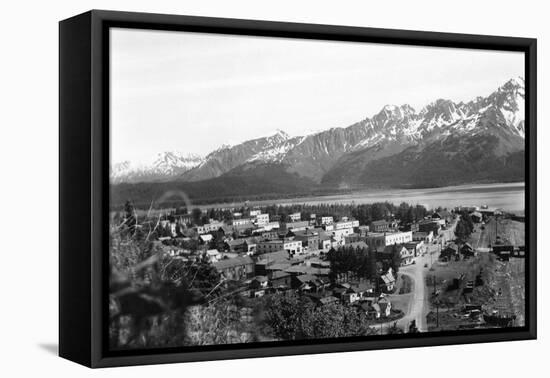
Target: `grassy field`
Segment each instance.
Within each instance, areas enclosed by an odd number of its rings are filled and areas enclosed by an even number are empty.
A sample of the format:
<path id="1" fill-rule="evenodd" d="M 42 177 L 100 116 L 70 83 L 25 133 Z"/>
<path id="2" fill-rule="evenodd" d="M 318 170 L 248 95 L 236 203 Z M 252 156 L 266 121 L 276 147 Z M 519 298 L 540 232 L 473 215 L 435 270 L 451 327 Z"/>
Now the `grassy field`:
<path id="1" fill-rule="evenodd" d="M 467 304 L 484 304 L 493 294 L 486 285 L 475 287 L 472 294 L 464 295 L 461 290 L 466 282 L 475 280 L 479 273 L 484 282 L 489 282 L 492 278 L 492 269 L 495 265 L 496 259 L 494 255 L 486 253 L 467 260 L 454 261 L 450 262 L 439 262 L 435 263 L 426 280 L 426 285 L 429 287 L 432 294 L 432 302 L 443 307 L 450 307 Z M 462 282 L 458 288 L 452 289 L 454 278 L 458 279 L 463 276 Z M 434 291 L 438 295 L 433 295 Z"/>
<path id="2" fill-rule="evenodd" d="M 525 246 L 525 223 L 511 220 L 509 219 L 499 219 L 499 230 L 503 230 L 502 231 L 503 236 L 514 245 L 517 246 Z M 499 231 L 499 235 L 501 232 Z"/>
<path id="3" fill-rule="evenodd" d="M 503 314 L 516 314 L 515 326 L 523 326 L 525 309 L 525 260 L 521 258 L 511 258 L 509 262 L 501 262 L 491 252 L 478 252 L 477 256 L 468 260 L 452 261 L 447 263 L 439 262 L 435 263 L 426 280 L 432 294 L 430 302 L 432 310 L 428 316 L 429 331 L 486 327 L 479 318 L 469 316 L 462 311 L 466 305 L 481 305 L 483 309 L 488 312 L 496 310 Z M 498 219 L 498 228 L 495 218 L 489 220 L 482 231 L 480 224 L 476 225 L 476 230 L 471 236 L 469 242 L 475 248 L 484 249 L 495 243 L 497 234 L 503 239 L 516 246 L 525 245 L 525 223 L 504 219 Z M 463 289 L 466 281 L 474 281 L 479 274 L 483 282 L 476 286 L 471 293 L 464 294 Z M 453 286 L 453 279 L 462 277 L 458 287 Z"/>
<path id="4" fill-rule="evenodd" d="M 485 248 L 496 243 L 497 235 L 502 239 L 507 241 L 516 246 L 525 246 L 525 223 L 511 220 L 512 219 L 506 219 L 498 218 L 498 228 L 497 225 L 497 221 L 492 217 L 484 226 L 483 230 L 481 229 L 481 225 L 477 224 L 475 228 L 476 232 L 473 233 L 470 238 L 470 243 L 475 248 Z"/>
<path id="5" fill-rule="evenodd" d="M 491 308 L 499 311 L 503 313 L 512 313 L 516 315 L 515 326 L 525 326 L 525 260 L 521 258 L 513 258 L 508 262 L 497 262 L 492 279 L 489 283 L 497 292 L 497 294 Z"/>
<path id="6" fill-rule="evenodd" d="M 515 326 L 523 326 L 525 323 L 524 317 L 525 311 L 525 259 L 521 258 L 511 258 L 509 262 L 497 262 L 489 284 L 497 293 L 493 308 L 502 312 L 512 312 L 517 316 Z M 504 240 L 506 240 L 516 247 L 525 245 L 525 223 L 506 219 L 498 218 L 498 228 L 494 217 L 487 224 L 482 233 L 482 239 L 487 240 L 486 244 L 494 244 L 497 234 Z"/>

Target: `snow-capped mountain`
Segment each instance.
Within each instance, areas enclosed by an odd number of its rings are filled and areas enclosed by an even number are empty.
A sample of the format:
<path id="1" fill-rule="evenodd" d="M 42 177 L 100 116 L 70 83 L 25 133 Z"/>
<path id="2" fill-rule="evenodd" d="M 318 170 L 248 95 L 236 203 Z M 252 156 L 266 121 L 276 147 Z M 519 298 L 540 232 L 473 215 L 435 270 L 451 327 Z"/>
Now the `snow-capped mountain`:
<path id="1" fill-rule="evenodd" d="M 203 159 L 200 156 L 191 154 L 186 155 L 180 152 L 172 151 L 157 154 L 156 158 L 150 163 L 134 165 L 130 162 L 126 161 L 114 164 L 111 168 L 111 183 L 131 182 L 129 183 L 152 181 L 164 180 L 176 177 L 202 163 Z"/>
<path id="2" fill-rule="evenodd" d="M 368 185 L 375 182 L 379 185 L 394 185 L 392 170 L 400 172 L 400 178 L 405 184 L 423 185 L 415 181 L 426 176 L 421 172 L 428 171 L 446 177 L 442 182 L 455 182 L 443 170 L 444 164 L 466 172 L 472 167 L 501 175 L 506 169 L 513 170 L 512 164 L 520 164 L 517 153 L 524 150 L 525 127 L 525 84 L 523 78 L 516 78 L 507 82 L 487 97 L 478 97 L 472 101 L 456 103 L 446 99 L 438 99 L 418 111 L 407 105 L 386 105 L 376 114 L 344 128 L 334 128 L 303 136 L 291 137 L 281 130 L 270 136 L 254 139 L 232 146 L 223 146 L 207 155 L 204 159 L 194 158 L 183 164 L 179 157 L 165 156 L 160 166 L 153 169 L 155 180 L 176 178 L 180 181 L 199 181 L 222 176 L 238 168 L 241 176 L 245 171 L 242 167 L 250 166 L 257 167 L 261 164 L 276 164 L 278 168 L 284 166 L 286 171 L 317 183 L 336 186 Z M 130 170 L 125 162 L 113 167 L 113 177 L 124 177 L 116 172 Z M 477 171 L 468 173 L 475 180 L 490 180 L 490 177 L 480 176 Z M 440 181 L 430 176 L 429 185 L 439 185 Z M 416 172 L 416 177 L 410 177 L 410 172 Z M 458 174 L 450 168 L 452 176 Z M 483 163 L 487 166 L 475 166 Z"/>
<path id="3" fill-rule="evenodd" d="M 299 143 L 301 137 L 293 138 L 283 131 L 278 130 L 275 134 L 247 141 L 234 146 L 223 146 L 207 155 L 201 164 L 186 172 L 181 175 L 181 179 L 185 181 L 197 181 L 210 178 L 217 177 L 239 166 L 248 162 L 257 161 L 269 162 L 270 161 L 279 161 L 293 148 Z"/>
<path id="4" fill-rule="evenodd" d="M 449 100 L 438 100 L 428 105 L 418 113 L 408 113 L 404 127 L 394 126 L 401 123 L 399 114 L 393 118 L 398 120 L 385 128 L 391 130 L 389 135 L 377 134 L 378 138 L 375 144 L 363 144 L 361 148 L 342 155 L 322 177 L 322 184 L 344 186 L 438 186 L 471 182 L 480 182 L 518 180 L 523 179 L 525 138 L 524 103 L 525 92 L 523 79 L 519 78 L 509 81 L 487 97 L 479 97 L 467 103 L 455 103 Z M 391 145 L 394 151 L 388 150 Z"/>

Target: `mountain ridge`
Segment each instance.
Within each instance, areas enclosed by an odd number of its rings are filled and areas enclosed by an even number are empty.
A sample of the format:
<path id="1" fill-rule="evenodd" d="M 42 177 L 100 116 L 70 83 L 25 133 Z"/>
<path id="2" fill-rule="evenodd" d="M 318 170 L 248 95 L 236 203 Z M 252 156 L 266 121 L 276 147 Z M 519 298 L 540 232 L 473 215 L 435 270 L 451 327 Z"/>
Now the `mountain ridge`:
<path id="1" fill-rule="evenodd" d="M 414 150 L 416 154 L 428 154 L 427 148 L 433 148 L 450 137 L 463 137 L 470 141 L 481 140 L 484 135 L 496 138 L 490 144 L 490 155 L 500 159 L 523 150 L 525 135 L 524 82 L 523 78 L 515 78 L 508 81 L 486 97 L 479 96 L 467 102 L 456 103 L 447 99 L 437 99 L 417 111 L 408 104 L 384 106 L 378 113 L 346 127 L 337 127 L 303 136 L 291 136 L 280 130 L 270 136 L 248 140 L 233 146 L 222 146 L 202 158 L 193 160 L 175 170 L 152 170 L 158 174 L 135 175 L 129 182 L 150 181 L 175 181 L 188 182 L 199 181 L 220 177 L 240 167 L 260 163 L 280 163 L 291 173 L 308 179 L 318 184 L 338 186 L 347 185 L 368 185 L 368 180 L 358 180 L 357 177 L 365 177 L 364 169 L 373 170 L 376 162 Z M 457 149 L 451 153 L 468 161 L 467 149 L 474 151 L 464 144 L 448 143 L 447 148 Z M 124 174 L 120 174 L 112 183 L 124 182 Z M 417 160 L 424 161 L 417 156 Z"/>

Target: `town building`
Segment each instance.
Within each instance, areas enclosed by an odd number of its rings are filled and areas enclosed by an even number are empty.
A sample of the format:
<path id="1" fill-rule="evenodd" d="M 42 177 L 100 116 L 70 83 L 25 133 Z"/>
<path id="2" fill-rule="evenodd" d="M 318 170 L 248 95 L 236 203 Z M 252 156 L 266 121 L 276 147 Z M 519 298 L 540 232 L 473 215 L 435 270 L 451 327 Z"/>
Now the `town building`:
<path id="1" fill-rule="evenodd" d="M 350 235 L 354 233 L 352 228 L 344 228 L 342 229 L 334 229 L 331 233 L 333 238 L 334 244 L 335 242 L 337 246 L 341 246 L 345 245 L 345 237 Z"/>
<path id="2" fill-rule="evenodd" d="M 206 251 L 206 255 L 209 261 L 212 263 L 219 261 L 221 258 L 221 253 L 216 249 L 211 249 Z"/>
<path id="3" fill-rule="evenodd" d="M 320 219 L 320 224 L 322 225 L 326 225 L 334 223 L 334 220 L 332 216 L 322 216 Z"/>
<path id="4" fill-rule="evenodd" d="M 257 214 L 255 217 L 255 222 L 257 226 L 262 227 L 268 224 L 269 224 L 269 214 L 265 213 Z"/>
<path id="5" fill-rule="evenodd" d="M 201 243 L 206 244 L 212 241 L 213 240 L 213 236 L 210 234 L 203 234 L 199 236 L 199 239 Z"/>
<path id="6" fill-rule="evenodd" d="M 324 231 L 329 232 L 333 231 L 335 228 L 334 224 L 332 223 L 328 224 L 325 224 L 321 226 Z"/>
<path id="7" fill-rule="evenodd" d="M 257 230 L 256 229 L 255 234 L 259 235 L 262 239 L 267 240 L 272 240 L 279 239 L 279 234 L 277 230 L 272 230 L 274 229 L 270 230 Z"/>
<path id="8" fill-rule="evenodd" d="M 383 250 L 379 250 L 375 253 L 377 253 L 377 260 L 382 261 L 391 261 L 394 251 L 394 249 L 397 249 L 401 259 L 400 265 L 403 266 L 412 264 L 414 260 L 414 253 L 408 249 L 403 245 L 399 244 L 400 245 L 390 245 L 386 246 Z"/>
<path id="9" fill-rule="evenodd" d="M 418 256 L 422 255 L 427 252 L 426 251 L 427 247 L 423 241 L 412 241 L 414 242 L 403 243 L 404 247 L 408 249 L 414 256 Z"/>
<path id="10" fill-rule="evenodd" d="M 331 304 L 338 303 L 339 299 L 334 296 L 330 295 L 323 295 L 327 293 L 322 293 L 324 294 L 319 294 L 313 295 L 315 294 L 310 294 L 309 296 L 317 306 L 322 306 Z"/>
<path id="11" fill-rule="evenodd" d="M 230 226 L 231 232 L 228 234 L 229 236 L 234 235 L 237 237 L 246 237 L 251 235 L 254 229 L 254 225 L 251 223 L 246 223 L 248 224 Z"/>
<path id="12" fill-rule="evenodd" d="M 396 279 L 392 268 L 389 268 L 387 272 L 384 274 L 380 275 L 379 280 L 379 286 L 381 290 L 381 291 L 386 292 L 388 293 L 393 291 L 395 287 Z"/>
<path id="13" fill-rule="evenodd" d="M 387 232 L 391 231 L 391 223 L 385 220 L 379 220 L 375 221 L 372 221 L 370 227 L 371 231 L 376 233 L 383 232 Z"/>
<path id="14" fill-rule="evenodd" d="M 403 224 L 400 228 L 401 231 L 408 231 L 417 232 L 419 231 L 419 227 L 418 223 L 406 223 L 408 224 Z"/>
<path id="15" fill-rule="evenodd" d="M 297 265 L 292 265 L 284 270 L 284 271 L 293 275 L 298 275 L 309 274 L 317 276 L 328 276 L 330 273 L 330 268 L 318 268 L 310 266 L 308 266 L 304 264 L 295 264 Z"/>
<path id="16" fill-rule="evenodd" d="M 240 219 L 233 219 L 232 224 L 234 226 L 242 226 L 251 225 L 252 223 L 252 219 L 248 218 L 242 218 Z"/>
<path id="17" fill-rule="evenodd" d="M 268 275 L 268 267 L 274 265 L 275 263 L 288 261 L 289 257 L 290 257 L 288 252 L 284 250 L 275 252 L 267 253 L 257 256 L 257 260 L 255 266 L 256 274 L 263 275 Z M 285 268 L 291 266 L 290 265 L 283 267 Z"/>
<path id="18" fill-rule="evenodd" d="M 442 220 L 446 222 L 444 223 L 449 223 L 453 218 L 453 214 L 450 212 L 446 210 L 442 210 L 440 211 L 435 211 L 432 215 L 432 219 L 437 220 Z"/>
<path id="19" fill-rule="evenodd" d="M 315 268 L 328 269 L 331 267 L 330 261 L 322 260 L 316 257 L 314 258 L 310 258 L 304 261 L 305 266 L 310 266 Z"/>
<path id="20" fill-rule="evenodd" d="M 317 292 L 324 289 L 330 285 L 330 281 L 326 280 L 322 280 L 316 276 L 311 274 L 303 274 L 301 275 L 292 275 L 291 278 L 292 288 L 296 289 L 304 293 L 308 293 Z"/>
<path id="21" fill-rule="evenodd" d="M 226 240 L 225 243 L 225 249 L 231 252 L 240 253 L 242 253 L 244 249 L 245 239 L 244 239 L 238 238 L 240 239 Z"/>
<path id="22" fill-rule="evenodd" d="M 227 280 L 239 281 L 254 277 L 255 273 L 254 266 L 254 262 L 250 256 L 240 256 L 233 258 L 227 259 L 223 259 L 217 262 L 214 262 L 213 265 Z"/>
<path id="23" fill-rule="evenodd" d="M 359 221 L 357 220 L 349 220 L 345 221 L 335 222 L 335 228 L 336 230 L 345 229 L 351 228 L 352 229 L 359 226 Z"/>
<path id="24" fill-rule="evenodd" d="M 421 232 L 423 231 L 412 232 L 412 237 L 413 241 L 424 242 L 428 244 L 433 242 L 434 238 L 434 236 L 433 231 L 429 231 Z"/>
<path id="25" fill-rule="evenodd" d="M 476 211 L 476 212 L 471 213 L 470 216 L 473 222 L 477 223 L 481 223 L 483 220 L 483 215 L 479 212 Z"/>
<path id="26" fill-rule="evenodd" d="M 263 230 L 268 231 L 281 228 L 279 222 L 273 221 L 269 221 L 269 222 L 265 224 L 262 226 Z"/>
<path id="27" fill-rule="evenodd" d="M 413 241 L 411 231 L 405 231 L 401 232 L 393 232 L 377 233 L 373 232 L 368 234 L 366 238 L 366 242 L 372 250 L 381 250 L 387 246 L 397 244 L 402 244 Z"/>
<path id="28" fill-rule="evenodd" d="M 259 239 L 255 237 L 247 237 L 249 238 L 245 238 L 245 241 L 243 245 L 242 252 L 247 254 L 249 255 L 253 255 L 256 253 L 257 245 L 259 241 Z"/>
<path id="29" fill-rule="evenodd" d="M 271 273 L 270 280 L 271 286 L 274 288 L 290 288 L 291 286 L 292 279 L 291 278 L 291 274 L 283 271 L 275 271 Z"/>
<path id="30" fill-rule="evenodd" d="M 458 246 L 454 243 L 449 243 L 441 252 L 439 258 L 440 260 L 445 261 L 450 261 L 458 256 L 459 250 Z"/>
<path id="31" fill-rule="evenodd" d="M 315 251 L 319 250 L 319 244 L 320 240 L 319 233 L 313 229 L 308 229 L 303 231 L 295 231 L 291 233 L 294 235 L 295 240 L 301 241 L 303 246 L 305 250 L 310 251 Z"/>
<path id="32" fill-rule="evenodd" d="M 392 305 L 390 301 L 386 296 L 380 298 L 377 302 L 374 302 L 371 306 L 374 311 L 374 314 L 376 318 L 387 317 L 391 315 L 391 311 Z"/>
<path id="33" fill-rule="evenodd" d="M 433 235 L 436 236 L 440 233 L 441 229 L 441 225 L 439 222 L 431 220 L 424 220 L 420 222 L 419 221 L 418 226 L 419 232 L 428 232 L 432 231 Z"/>
<path id="34" fill-rule="evenodd" d="M 293 222 L 281 223 L 282 228 L 287 230 L 290 231 L 299 231 L 304 230 L 310 227 L 309 221 L 297 221 Z"/>
<path id="35" fill-rule="evenodd" d="M 301 221 L 301 214 L 300 212 L 296 212 L 296 213 L 289 214 L 289 218 L 291 221 L 292 222 L 297 222 Z"/>
<path id="36" fill-rule="evenodd" d="M 286 239 L 272 240 L 268 240 L 260 241 L 257 245 L 257 253 L 261 254 L 279 251 L 284 250 L 292 255 L 302 253 L 303 248 L 302 245 L 302 241 L 291 238 Z"/>
<path id="37" fill-rule="evenodd" d="M 324 231 L 320 231 L 319 234 L 319 250 L 323 252 L 328 252 L 332 247 L 332 237 Z"/>
<path id="38" fill-rule="evenodd" d="M 361 225 L 357 227 L 358 229 L 358 234 L 362 237 L 368 236 L 367 235 L 370 229 L 368 225 Z"/>
<path id="39" fill-rule="evenodd" d="M 374 286 L 370 282 L 366 281 L 355 284 L 347 285 L 345 292 L 341 293 L 340 296 L 343 302 L 350 304 L 370 298 L 374 295 Z"/>

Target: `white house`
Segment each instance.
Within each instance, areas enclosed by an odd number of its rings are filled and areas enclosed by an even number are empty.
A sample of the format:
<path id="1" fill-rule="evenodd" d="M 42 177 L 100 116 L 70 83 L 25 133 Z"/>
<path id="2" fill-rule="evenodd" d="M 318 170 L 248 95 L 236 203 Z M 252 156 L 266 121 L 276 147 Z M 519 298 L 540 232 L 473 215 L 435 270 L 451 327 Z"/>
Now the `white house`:
<path id="1" fill-rule="evenodd" d="M 331 249 L 332 245 L 332 242 L 330 237 L 326 237 L 328 238 L 324 238 L 320 239 L 319 244 L 319 250 L 324 251 L 322 252 L 327 252 Z"/>
<path id="2" fill-rule="evenodd" d="M 269 224 L 269 214 L 265 213 L 263 214 L 259 214 L 255 215 L 255 221 L 256 225 L 261 227 L 266 225 Z"/>
<path id="3" fill-rule="evenodd" d="M 407 248 L 403 246 L 400 252 L 401 260 L 401 265 L 409 265 L 413 263 L 415 255 L 414 252 Z"/>
<path id="4" fill-rule="evenodd" d="M 199 238 L 203 243 L 207 243 L 211 241 L 212 241 L 213 237 L 211 234 L 202 234 L 204 235 L 200 235 Z"/>
<path id="5" fill-rule="evenodd" d="M 289 215 L 290 220 L 293 222 L 297 222 L 301 220 L 301 213 L 297 212 Z"/>
<path id="6" fill-rule="evenodd" d="M 344 221 L 336 222 L 335 224 L 335 228 L 336 230 L 343 229 L 358 227 L 359 225 L 359 221 L 357 220 L 347 220 L 349 221 Z"/>
<path id="7" fill-rule="evenodd" d="M 414 242 L 415 241 L 422 241 L 428 243 L 432 243 L 434 238 L 434 236 L 433 231 L 429 231 L 423 232 L 419 231 L 417 232 L 413 232 L 412 237 Z"/>
<path id="8" fill-rule="evenodd" d="M 381 297 L 377 302 L 372 304 L 372 309 L 374 310 L 376 318 L 385 317 L 387 317 L 391 315 L 391 311 L 392 305 L 390 301 L 387 297 Z"/>
<path id="9" fill-rule="evenodd" d="M 402 244 L 413 241 L 412 235 L 412 231 L 405 231 L 403 232 L 396 232 L 374 233 L 369 233 L 366 238 L 366 242 L 369 246 L 371 248 L 375 250 L 380 250 L 390 245 L 398 244 Z"/>
<path id="10" fill-rule="evenodd" d="M 252 223 L 252 220 L 249 218 L 244 218 L 240 219 L 235 219 L 232 221 L 232 225 L 235 226 L 240 226 L 247 225 Z"/>
<path id="11" fill-rule="evenodd" d="M 340 229 L 335 229 L 332 231 L 332 235 L 335 240 L 340 244 L 338 245 L 343 245 L 345 244 L 344 240 L 345 236 L 347 236 L 353 233 L 353 229 L 351 228 L 342 228 Z"/>
<path id="12" fill-rule="evenodd" d="M 219 261 L 221 257 L 221 253 L 217 250 L 216 249 L 206 250 L 206 255 L 209 261 L 213 263 Z"/>
<path id="13" fill-rule="evenodd" d="M 256 248 L 257 253 L 260 254 L 275 252 L 279 251 L 284 250 L 291 254 L 302 253 L 302 241 L 298 240 L 290 239 L 279 240 L 275 240 L 263 241 L 259 242 Z"/>
<path id="14" fill-rule="evenodd" d="M 321 227 L 326 231 L 329 232 L 334 230 L 335 228 L 333 223 L 329 223 L 331 224 L 325 224 Z"/>
<path id="15" fill-rule="evenodd" d="M 206 224 L 202 226 L 197 226 L 196 229 L 198 234 L 205 234 L 217 230 L 225 224 L 222 222 L 211 222 Z"/>

